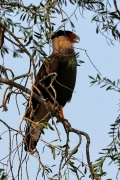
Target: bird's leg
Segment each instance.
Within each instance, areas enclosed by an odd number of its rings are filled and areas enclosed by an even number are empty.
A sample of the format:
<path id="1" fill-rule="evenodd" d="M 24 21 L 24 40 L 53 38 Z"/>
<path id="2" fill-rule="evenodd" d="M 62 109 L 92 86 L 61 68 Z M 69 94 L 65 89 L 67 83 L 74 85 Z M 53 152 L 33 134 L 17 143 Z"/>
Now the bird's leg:
<path id="1" fill-rule="evenodd" d="M 59 107 L 56 106 L 55 109 L 55 111 L 57 111 L 60 117 L 60 118 L 64 120 L 65 118 L 64 117 L 63 110 L 61 106 Z M 62 122 L 59 120 L 57 120 L 57 122 Z"/>
<path id="2" fill-rule="evenodd" d="M 65 126 L 71 127 L 71 125 L 68 121 L 68 120 L 64 118 L 64 115 L 62 106 L 58 107 L 60 108 L 56 107 L 55 108 L 55 109 L 58 113 L 60 117 L 59 120 L 58 118 L 56 122 L 58 123 L 61 122 L 66 130 L 66 127 Z"/>
<path id="3" fill-rule="evenodd" d="M 53 107 L 53 105 L 50 100 L 46 99 L 46 102 L 50 105 L 48 106 Z"/>
<path id="4" fill-rule="evenodd" d="M 60 118 L 56 120 L 58 121 L 55 122 L 59 123 L 60 122 L 64 125 L 65 124 L 67 126 L 71 127 L 71 124 L 67 121 L 69 120 L 65 119 L 62 106 L 58 107 L 59 106 L 55 106 L 54 109 L 59 115 Z M 52 102 L 47 99 L 46 101 L 52 108 L 53 106 L 53 104 L 51 103 Z"/>
<path id="5" fill-rule="evenodd" d="M 59 115 L 61 119 L 66 119 L 64 117 L 63 110 L 61 106 L 60 107 L 56 106 L 55 105 L 54 109 Z M 50 100 L 47 99 L 46 101 L 52 108 L 53 106 L 53 105 Z"/>

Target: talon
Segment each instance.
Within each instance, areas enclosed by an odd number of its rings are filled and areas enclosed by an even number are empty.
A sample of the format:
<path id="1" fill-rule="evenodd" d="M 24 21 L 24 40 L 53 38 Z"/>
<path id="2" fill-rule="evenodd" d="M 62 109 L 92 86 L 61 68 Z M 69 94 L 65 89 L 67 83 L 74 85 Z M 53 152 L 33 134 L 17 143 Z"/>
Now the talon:
<path id="1" fill-rule="evenodd" d="M 67 119 L 64 119 L 65 126 L 71 127 L 71 125 Z"/>
<path id="2" fill-rule="evenodd" d="M 62 122 L 61 123 L 68 127 L 71 127 L 71 125 L 67 119 L 63 119 L 61 120 L 57 120 L 56 123 Z"/>
<path id="3" fill-rule="evenodd" d="M 62 122 L 60 123 L 65 124 L 65 126 L 71 127 L 71 125 L 68 121 L 68 120 L 64 118 L 63 110 L 61 106 L 59 107 L 57 105 L 54 109 L 59 115 L 59 117 L 61 118 L 57 119 L 56 123 Z M 47 99 L 46 100 L 46 101 L 52 108 L 53 104 Z"/>

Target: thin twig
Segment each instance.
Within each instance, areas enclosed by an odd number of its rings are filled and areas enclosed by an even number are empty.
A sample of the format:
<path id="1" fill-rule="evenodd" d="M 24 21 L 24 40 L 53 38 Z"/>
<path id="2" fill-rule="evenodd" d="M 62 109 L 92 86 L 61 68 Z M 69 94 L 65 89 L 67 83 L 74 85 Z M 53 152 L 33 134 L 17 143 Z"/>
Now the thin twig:
<path id="1" fill-rule="evenodd" d="M 114 5 L 116 10 L 120 17 L 120 12 L 117 6 L 117 4 L 116 0 L 113 0 Z"/>
<path id="2" fill-rule="evenodd" d="M 85 54 L 86 54 L 89 60 L 93 66 L 100 75 L 102 75 L 100 72 L 93 63 L 90 58 L 89 55 L 88 55 L 86 50 L 85 49 Z"/>
<path id="3" fill-rule="evenodd" d="M 88 164 L 91 174 L 93 178 L 93 179 L 97 180 L 101 180 L 100 179 L 96 174 L 92 165 L 90 158 L 89 148 L 90 144 L 90 138 L 88 134 L 82 131 L 77 130 L 71 127 L 68 127 L 68 131 L 71 132 L 73 132 L 79 135 L 81 135 L 85 136 L 87 141 L 86 146 L 86 155 Z"/>
<path id="4" fill-rule="evenodd" d="M 12 3 L 0 2 L 0 6 L 4 6 L 2 5 L 6 6 L 10 7 L 8 6 L 12 7 L 10 6 L 14 7 L 18 7 L 18 10 L 21 6 L 21 8 L 25 9 L 30 12 L 34 15 L 40 15 L 38 14 L 37 13 L 32 11 L 32 8 L 22 5 L 24 4 L 16 3 Z"/>
<path id="5" fill-rule="evenodd" d="M 6 31 L 17 41 L 20 46 L 19 46 L 30 58 L 30 60 L 32 63 L 34 71 L 34 75 L 36 78 L 36 69 L 35 65 L 34 60 L 29 52 L 25 47 L 18 39 L 9 29 L 7 29 L 5 25 L 1 22 L 0 23 L 0 27 L 1 27 Z"/>

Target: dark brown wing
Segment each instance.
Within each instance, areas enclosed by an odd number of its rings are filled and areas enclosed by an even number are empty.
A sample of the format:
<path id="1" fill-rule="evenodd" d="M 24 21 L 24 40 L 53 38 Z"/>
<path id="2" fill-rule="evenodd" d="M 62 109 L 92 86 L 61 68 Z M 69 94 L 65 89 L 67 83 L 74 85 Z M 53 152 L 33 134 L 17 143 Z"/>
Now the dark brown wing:
<path id="1" fill-rule="evenodd" d="M 57 98 L 56 96 L 56 100 L 60 106 L 64 107 L 66 103 L 70 101 L 71 100 L 75 85 L 76 79 L 76 64 L 77 66 L 76 60 L 76 56 L 73 49 L 70 49 L 69 51 L 68 49 L 65 55 L 57 52 L 51 55 L 48 60 L 46 60 L 41 68 L 38 73 L 38 79 L 42 79 L 43 78 L 49 74 L 53 72 L 56 72 L 58 76 L 57 77 L 55 81 L 53 82 L 53 86 L 56 92 Z M 38 81 L 35 83 L 38 88 L 39 88 L 43 95 L 45 99 L 49 99 L 53 104 L 53 101 L 47 92 L 42 88 L 38 85 Z M 51 76 L 44 81 L 42 82 L 46 88 L 51 82 Z M 54 97 L 54 93 L 52 89 L 50 87 L 49 90 Z"/>
<path id="2" fill-rule="evenodd" d="M 26 112 L 25 117 L 27 121 L 26 120 L 25 137 L 24 139 L 25 143 L 25 150 L 30 152 L 32 153 L 34 149 L 35 149 L 39 138 L 42 131 L 43 131 L 43 127 L 40 123 L 47 116 L 49 112 L 45 105 L 44 104 L 40 104 L 36 99 L 32 98 L 32 107 L 29 107 L 29 103 L 26 108 Z M 41 91 L 42 95 L 43 95 L 44 99 L 48 99 L 52 101 L 49 95 L 46 91 L 44 91 L 46 90 L 39 85 L 39 80 L 44 79 L 48 75 L 53 72 L 57 72 L 57 71 L 59 67 L 59 58 L 56 57 L 55 54 L 53 54 L 46 60 L 45 60 L 37 74 L 37 77 L 35 82 L 34 85 L 37 89 L 35 88 L 32 90 L 36 93 L 39 94 L 37 90 L 38 89 Z M 51 77 L 50 77 L 43 81 L 42 80 L 42 84 L 46 87 L 49 86 L 49 85 L 51 81 Z M 47 122 L 50 118 L 50 117 L 49 115 L 47 118 Z M 31 122 L 32 120 L 33 122 L 33 123 Z M 40 122 L 39 123 L 35 123 L 38 122 Z"/>

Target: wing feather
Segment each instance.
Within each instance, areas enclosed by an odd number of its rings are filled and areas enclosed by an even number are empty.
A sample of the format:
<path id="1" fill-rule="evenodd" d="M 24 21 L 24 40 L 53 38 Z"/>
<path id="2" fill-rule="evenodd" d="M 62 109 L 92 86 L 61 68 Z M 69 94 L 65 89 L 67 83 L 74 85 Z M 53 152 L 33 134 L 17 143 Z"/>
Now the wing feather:
<path id="1" fill-rule="evenodd" d="M 41 123 L 46 116 L 48 115 L 47 119 L 46 120 L 47 122 L 50 118 L 49 113 L 49 111 L 43 103 L 41 105 L 36 99 L 32 98 L 32 107 L 29 107 L 29 102 L 26 108 L 26 112 L 25 116 L 27 119 L 30 119 L 30 122 L 29 120 L 26 122 L 25 137 L 24 139 L 25 143 L 25 150 L 31 152 L 31 154 L 36 147 L 36 146 L 44 127 L 41 124 Z M 44 88 L 42 88 L 39 84 L 39 80 L 41 80 L 51 73 L 53 72 L 57 72 L 57 71 L 59 67 L 59 57 L 54 54 L 52 54 L 48 59 L 44 61 L 42 65 L 37 74 L 36 81 L 35 79 L 34 85 L 36 88 L 33 89 L 34 92 L 38 94 L 38 93 L 37 88 L 42 92 L 43 95 L 46 99 L 50 97 L 48 95 Z M 50 77 L 41 83 L 46 87 L 50 84 L 51 81 L 51 78 Z M 31 122 L 32 120 L 33 122 L 33 123 Z"/>

